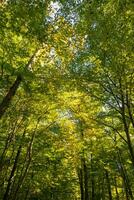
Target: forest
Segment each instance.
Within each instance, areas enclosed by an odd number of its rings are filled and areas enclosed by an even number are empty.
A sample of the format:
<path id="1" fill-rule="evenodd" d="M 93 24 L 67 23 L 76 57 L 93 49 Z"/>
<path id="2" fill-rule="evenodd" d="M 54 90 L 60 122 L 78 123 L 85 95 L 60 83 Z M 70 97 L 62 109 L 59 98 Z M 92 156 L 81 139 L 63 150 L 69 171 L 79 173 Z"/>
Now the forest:
<path id="1" fill-rule="evenodd" d="M 0 0 L 0 7 L 0 200 L 134 200 L 134 41 L 134 4 L 132 0 Z"/>

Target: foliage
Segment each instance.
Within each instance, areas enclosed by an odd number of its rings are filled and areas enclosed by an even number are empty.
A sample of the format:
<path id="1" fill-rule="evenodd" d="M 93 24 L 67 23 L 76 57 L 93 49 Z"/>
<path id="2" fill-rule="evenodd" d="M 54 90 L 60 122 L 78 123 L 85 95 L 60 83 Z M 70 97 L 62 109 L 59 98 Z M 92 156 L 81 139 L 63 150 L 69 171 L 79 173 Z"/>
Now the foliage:
<path id="1" fill-rule="evenodd" d="M 20 0 L 14 1 L 8 0 L 0 2 L 0 34 L 1 38 L 0 59 L 0 196 L 4 200 L 40 199 L 57 200 L 67 199 L 78 200 L 97 200 L 101 199 L 120 200 L 133 200 L 134 190 L 134 148 L 133 144 L 134 140 L 133 132 L 134 126 L 134 99 L 133 36 L 133 21 L 134 17 L 132 1 L 110 0 L 100 1 L 96 0 L 88 1 L 68 1 Z"/>

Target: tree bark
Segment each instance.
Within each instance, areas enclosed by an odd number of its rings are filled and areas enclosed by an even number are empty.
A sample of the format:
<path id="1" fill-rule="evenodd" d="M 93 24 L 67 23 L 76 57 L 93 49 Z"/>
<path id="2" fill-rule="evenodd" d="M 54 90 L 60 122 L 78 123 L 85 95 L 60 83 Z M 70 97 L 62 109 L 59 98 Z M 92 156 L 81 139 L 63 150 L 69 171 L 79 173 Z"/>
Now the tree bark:
<path id="1" fill-rule="evenodd" d="M 129 153 L 130 151 L 131 160 L 134 168 L 134 151 L 133 149 L 131 140 L 129 130 L 129 124 L 127 123 L 126 116 L 126 112 L 125 114 L 126 110 L 125 101 L 124 97 L 125 99 L 124 94 L 122 88 L 122 84 L 120 79 L 120 86 L 121 100 L 122 105 L 120 109 L 121 109 L 122 120 L 124 127 L 124 131 L 126 135 L 128 145 Z"/>
<path id="2" fill-rule="evenodd" d="M 4 195 L 3 200 L 9 200 L 9 197 L 8 199 L 9 195 L 10 189 L 11 188 L 12 180 L 14 176 L 18 163 L 18 162 L 20 155 L 22 147 L 22 144 L 20 144 L 20 145 L 17 152 L 14 163 L 13 167 L 10 174 L 10 178 L 9 176 L 7 187 Z M 25 135 L 25 130 L 22 137 L 23 139 Z"/>
<path id="3" fill-rule="evenodd" d="M 129 200 L 131 198 L 133 200 L 133 198 L 134 200 L 133 195 L 129 181 L 129 179 L 125 168 L 123 162 L 121 154 L 122 153 L 118 151 L 118 153 L 117 151 L 118 155 L 120 166 L 118 166 L 118 168 L 120 172 L 124 182 L 124 184 L 126 195 L 127 200 Z"/>
<path id="4" fill-rule="evenodd" d="M 11 103 L 12 100 L 15 95 L 18 88 L 19 88 L 20 84 L 22 81 L 22 76 L 20 73 L 16 78 L 15 82 L 13 84 L 10 88 L 8 92 L 4 98 L 3 99 L 0 105 L 0 120 L 8 108 L 10 103 Z M 35 62 L 35 58 L 37 57 L 40 50 L 40 48 L 37 48 L 30 58 L 28 62 L 27 63 L 24 68 L 30 70 L 30 72 L 32 68 L 32 64 Z"/>
<path id="5" fill-rule="evenodd" d="M 84 178 L 84 182 L 85 196 L 84 194 L 85 198 L 84 200 L 89 200 L 89 196 L 88 187 L 88 171 L 85 160 L 83 157 L 83 164 Z"/>
<path id="6" fill-rule="evenodd" d="M 106 169 L 105 171 L 106 177 L 108 190 L 109 198 L 109 200 L 112 200 L 112 198 L 111 185 L 108 171 Z"/>
<path id="7" fill-rule="evenodd" d="M 119 200 L 120 200 L 118 191 L 117 182 L 116 178 L 118 177 L 114 177 L 115 187 L 116 195 L 116 199 Z"/>
<path id="8" fill-rule="evenodd" d="M 10 103 L 12 99 L 16 93 L 17 90 L 22 80 L 22 79 L 21 75 L 18 75 L 14 83 L 13 84 L 10 88 L 8 92 L 4 98 L 3 99 L 0 105 L 0 120 L 4 114 L 9 106 Z"/>
<path id="9" fill-rule="evenodd" d="M 81 200 L 85 200 L 84 191 L 84 186 L 83 175 L 83 171 L 81 167 L 80 169 L 77 170 L 79 170 L 78 173 L 79 180 L 80 188 L 80 192 Z"/>
<path id="10" fill-rule="evenodd" d="M 92 200 L 95 200 L 95 184 L 94 175 L 92 173 L 91 177 L 91 181 L 92 193 Z M 93 157 L 91 153 L 91 172 L 93 172 Z"/>

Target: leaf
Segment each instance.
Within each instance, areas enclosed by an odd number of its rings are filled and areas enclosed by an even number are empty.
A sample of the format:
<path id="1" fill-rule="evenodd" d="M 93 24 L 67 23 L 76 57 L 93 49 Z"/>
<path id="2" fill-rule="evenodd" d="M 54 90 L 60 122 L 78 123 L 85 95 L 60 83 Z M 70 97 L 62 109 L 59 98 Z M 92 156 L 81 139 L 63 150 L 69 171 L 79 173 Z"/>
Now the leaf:
<path id="1" fill-rule="evenodd" d="M 12 76 L 13 75 L 15 70 L 9 63 L 4 63 L 3 68 L 4 66 L 5 71 L 9 72 Z"/>

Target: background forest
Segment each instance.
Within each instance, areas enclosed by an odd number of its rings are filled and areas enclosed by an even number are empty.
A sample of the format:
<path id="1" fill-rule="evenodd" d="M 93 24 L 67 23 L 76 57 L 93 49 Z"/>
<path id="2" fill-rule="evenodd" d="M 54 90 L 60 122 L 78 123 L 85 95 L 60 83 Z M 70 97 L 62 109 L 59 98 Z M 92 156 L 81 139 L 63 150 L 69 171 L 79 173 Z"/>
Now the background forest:
<path id="1" fill-rule="evenodd" d="M 133 41 L 134 31 L 134 5 L 132 0 L 58 0 L 54 1 L 46 0 L 0 0 L 0 7 L 0 200 L 134 200 L 134 65 L 134 45 Z"/>

